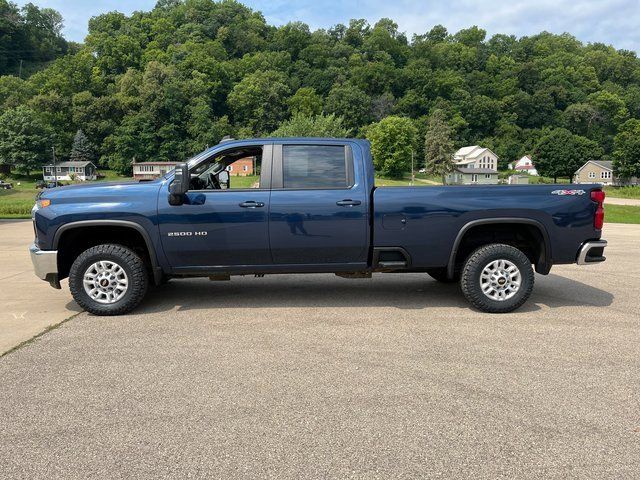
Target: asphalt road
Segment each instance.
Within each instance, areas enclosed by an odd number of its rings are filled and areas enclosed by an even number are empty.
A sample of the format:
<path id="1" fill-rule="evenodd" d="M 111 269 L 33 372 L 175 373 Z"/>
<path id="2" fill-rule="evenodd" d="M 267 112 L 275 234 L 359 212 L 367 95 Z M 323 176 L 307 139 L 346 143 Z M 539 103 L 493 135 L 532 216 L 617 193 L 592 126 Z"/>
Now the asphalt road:
<path id="1" fill-rule="evenodd" d="M 608 262 L 593 267 L 557 267 L 549 277 L 539 277 L 531 301 L 517 313 L 499 316 L 469 310 L 456 286 L 439 284 L 420 274 L 380 275 L 370 280 L 346 280 L 329 275 L 246 277 L 215 283 L 204 280 L 174 281 L 154 291 L 135 314 L 114 318 L 97 318 L 84 313 L 0 359 L 0 471 L 5 478 L 639 478 L 640 467 L 640 226 L 606 225 Z"/>

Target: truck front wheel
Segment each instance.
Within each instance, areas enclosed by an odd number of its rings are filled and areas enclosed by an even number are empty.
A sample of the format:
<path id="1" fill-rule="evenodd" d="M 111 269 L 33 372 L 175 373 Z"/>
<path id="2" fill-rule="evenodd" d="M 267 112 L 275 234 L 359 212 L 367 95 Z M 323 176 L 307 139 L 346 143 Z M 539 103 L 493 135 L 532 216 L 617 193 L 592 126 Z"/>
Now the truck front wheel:
<path id="1" fill-rule="evenodd" d="M 118 315 L 126 313 L 134 309 L 141 301 L 146 293 L 148 285 L 147 270 L 143 261 L 134 251 L 121 245 L 113 244 L 103 244 L 89 248 L 77 257 L 71 267 L 69 274 L 69 284 L 71 293 L 75 301 L 85 310 L 96 315 Z"/>
<path id="2" fill-rule="evenodd" d="M 462 292 L 469 302 L 481 311 L 492 313 L 507 313 L 519 308 L 529 297 L 532 291 L 534 283 L 534 273 L 531 262 L 523 252 L 513 246 L 502 244 L 489 244 L 479 248 L 472 253 L 466 261 L 462 272 L 461 281 Z"/>

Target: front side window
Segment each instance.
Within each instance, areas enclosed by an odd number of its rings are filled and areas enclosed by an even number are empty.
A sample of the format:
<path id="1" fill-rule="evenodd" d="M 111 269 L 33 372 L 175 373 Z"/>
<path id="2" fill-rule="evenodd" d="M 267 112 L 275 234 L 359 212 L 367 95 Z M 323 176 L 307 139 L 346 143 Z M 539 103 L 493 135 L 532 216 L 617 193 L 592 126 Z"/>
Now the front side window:
<path id="1" fill-rule="evenodd" d="M 350 187 L 348 168 L 346 150 L 345 146 L 333 145 L 283 145 L 283 188 L 305 189 L 340 188 L 346 188 Z"/>
<path id="2" fill-rule="evenodd" d="M 201 163 L 190 170 L 190 190 L 214 190 L 237 189 L 260 189 L 260 176 L 263 150 L 261 146 L 248 146 L 226 151 L 215 156 Z M 241 160 L 248 162 L 251 161 L 253 165 L 253 171 L 246 175 L 239 175 L 240 169 L 233 169 L 232 164 Z"/>

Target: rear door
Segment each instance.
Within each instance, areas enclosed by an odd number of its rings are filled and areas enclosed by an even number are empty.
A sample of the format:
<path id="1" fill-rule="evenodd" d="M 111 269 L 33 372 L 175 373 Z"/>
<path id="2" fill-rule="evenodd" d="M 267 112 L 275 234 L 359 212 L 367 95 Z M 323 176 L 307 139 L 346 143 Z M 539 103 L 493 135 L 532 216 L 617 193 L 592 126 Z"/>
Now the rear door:
<path id="1" fill-rule="evenodd" d="M 271 198 L 270 203 L 269 234 L 273 264 L 310 265 L 326 264 L 351 265 L 355 268 L 364 268 L 367 263 L 368 241 L 368 200 L 361 170 L 356 167 L 362 163 L 355 161 L 354 152 L 359 153 L 352 144 L 336 142 L 318 143 L 286 143 L 274 144 Z"/>

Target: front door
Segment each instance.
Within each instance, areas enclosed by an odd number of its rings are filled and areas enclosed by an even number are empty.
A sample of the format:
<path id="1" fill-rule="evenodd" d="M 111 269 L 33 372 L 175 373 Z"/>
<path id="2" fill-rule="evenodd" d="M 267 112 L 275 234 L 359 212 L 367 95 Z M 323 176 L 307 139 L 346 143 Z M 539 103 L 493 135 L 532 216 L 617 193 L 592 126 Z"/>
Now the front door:
<path id="1" fill-rule="evenodd" d="M 275 264 L 308 265 L 352 264 L 354 269 L 366 267 L 368 247 L 368 202 L 360 172 L 354 169 L 352 146 L 336 143 L 328 143 L 316 145 L 292 144 L 274 145 L 273 187 L 270 202 L 270 239 L 272 256 Z"/>
<path id="2" fill-rule="evenodd" d="M 191 179 L 195 188 L 187 192 L 184 205 L 172 206 L 168 204 L 168 195 L 161 193 L 159 200 L 159 228 L 164 252 L 172 268 L 186 270 L 209 269 L 213 267 L 238 267 L 254 265 L 272 265 L 269 248 L 268 219 L 270 196 L 271 145 L 244 147 L 239 153 L 227 151 L 190 169 Z M 236 161 L 253 166 L 249 172 L 238 168 L 240 175 L 234 175 L 233 165 Z M 224 177 L 228 177 L 228 182 L 220 181 Z"/>

